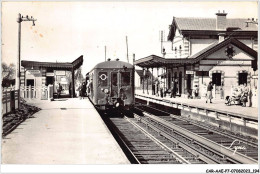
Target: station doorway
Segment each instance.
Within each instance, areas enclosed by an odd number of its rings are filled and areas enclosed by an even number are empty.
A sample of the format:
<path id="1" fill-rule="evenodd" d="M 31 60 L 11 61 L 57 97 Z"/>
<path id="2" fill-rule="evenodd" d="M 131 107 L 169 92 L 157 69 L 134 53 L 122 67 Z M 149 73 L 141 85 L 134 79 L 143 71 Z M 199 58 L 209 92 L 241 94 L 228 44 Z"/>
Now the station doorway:
<path id="1" fill-rule="evenodd" d="M 27 86 L 35 87 L 34 86 L 34 79 L 27 79 Z"/>

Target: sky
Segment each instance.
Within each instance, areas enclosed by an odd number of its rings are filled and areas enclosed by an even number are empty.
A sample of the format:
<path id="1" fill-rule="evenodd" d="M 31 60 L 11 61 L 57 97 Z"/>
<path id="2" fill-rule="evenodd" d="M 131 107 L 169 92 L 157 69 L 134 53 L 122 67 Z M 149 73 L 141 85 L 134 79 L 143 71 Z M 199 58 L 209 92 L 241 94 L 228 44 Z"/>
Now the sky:
<path id="1" fill-rule="evenodd" d="M 224 2 L 187 2 L 182 1 L 142 2 L 84 2 L 2 2 L 2 62 L 11 63 L 17 63 L 18 51 L 18 24 L 16 21 L 18 14 L 33 16 L 38 21 L 34 22 L 36 26 L 32 26 L 32 22 L 26 21 L 22 22 L 21 43 L 21 60 L 43 61 L 50 62 L 71 62 L 83 54 L 84 61 L 82 68 L 84 74 L 91 70 L 96 64 L 105 60 L 105 45 L 107 49 L 106 57 L 113 59 L 118 58 L 123 61 L 127 61 L 126 35 L 128 39 L 128 51 L 130 61 L 135 53 L 136 60 L 153 54 L 161 56 L 161 49 L 159 35 L 160 30 L 164 30 L 166 40 L 173 17 L 201 17 L 216 18 L 215 13 L 219 10 L 224 10 L 228 13 L 227 18 L 258 18 L 258 6 L 256 1 Z"/>

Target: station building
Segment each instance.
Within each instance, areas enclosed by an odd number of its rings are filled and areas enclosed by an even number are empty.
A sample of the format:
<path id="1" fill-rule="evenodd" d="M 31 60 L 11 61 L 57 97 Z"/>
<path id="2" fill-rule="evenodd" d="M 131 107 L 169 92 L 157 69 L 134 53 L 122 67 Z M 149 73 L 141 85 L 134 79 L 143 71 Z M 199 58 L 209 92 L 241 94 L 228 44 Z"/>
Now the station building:
<path id="1" fill-rule="evenodd" d="M 213 95 L 216 98 L 220 98 L 220 90 L 224 90 L 224 95 L 230 95 L 234 87 L 245 84 L 253 90 L 257 88 L 258 76 L 257 66 L 258 32 L 258 23 L 252 19 L 228 19 L 225 11 L 216 13 L 216 18 L 181 18 L 173 17 L 173 21 L 169 28 L 168 41 L 172 44 L 168 50 L 164 50 L 162 57 L 155 55 L 148 56 L 135 61 L 135 65 L 141 67 L 145 70 L 153 69 L 162 70 L 158 76 L 162 77 L 160 81 L 164 83 L 164 90 L 170 89 L 173 85 L 173 81 L 177 82 L 177 94 L 185 97 L 197 86 L 199 89 L 199 96 L 204 96 L 207 85 L 211 80 L 214 84 Z"/>
<path id="2" fill-rule="evenodd" d="M 82 65 L 83 61 L 83 56 L 81 56 L 72 62 L 46 62 L 30 61 L 22 60 L 21 63 L 21 73 L 20 84 L 22 89 L 27 89 L 30 85 L 35 91 L 40 89 L 45 88 L 49 85 L 54 85 L 54 92 L 56 92 L 56 86 L 60 83 L 63 89 L 62 93 L 66 95 L 72 94 L 71 95 L 72 97 L 75 96 L 75 84 L 74 75 L 73 75 L 76 69 L 77 69 Z"/>

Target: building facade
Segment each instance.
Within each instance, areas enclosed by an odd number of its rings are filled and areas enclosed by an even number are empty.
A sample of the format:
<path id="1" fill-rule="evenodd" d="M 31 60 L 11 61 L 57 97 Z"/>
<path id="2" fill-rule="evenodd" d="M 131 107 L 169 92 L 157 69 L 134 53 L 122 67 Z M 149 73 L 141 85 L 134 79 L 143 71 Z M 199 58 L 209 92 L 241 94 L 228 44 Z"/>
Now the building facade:
<path id="1" fill-rule="evenodd" d="M 83 55 L 78 58 L 70 63 L 66 62 L 62 63 L 63 62 L 45 62 L 31 61 L 27 61 L 25 60 L 21 61 L 21 73 L 20 84 L 22 89 L 30 86 L 34 89 L 40 90 L 43 88 L 47 87 L 49 85 L 54 85 L 54 92 L 56 92 L 56 86 L 60 83 L 63 89 L 63 93 L 68 95 L 75 96 L 75 87 L 74 76 L 71 74 L 74 74 L 75 70 L 79 68 L 82 65 L 83 61 Z"/>
<path id="2" fill-rule="evenodd" d="M 249 88 L 253 89 L 257 88 L 258 74 L 257 68 L 258 30 L 258 23 L 252 19 L 227 19 L 227 13 L 216 12 L 216 18 L 178 18 L 174 17 L 169 30 L 168 39 L 171 43 L 171 48 L 166 49 L 166 56 L 161 57 L 153 55 L 137 60 L 135 64 L 145 69 L 154 68 L 163 69 L 165 75 L 164 76 L 165 90 L 166 90 L 172 87 L 172 81 L 177 81 L 177 90 L 180 95 L 185 96 L 191 94 L 195 87 L 195 86 L 199 88 L 199 96 L 205 96 L 207 84 L 211 81 L 214 83 L 213 96 L 220 99 L 220 95 L 224 93 L 224 96 L 231 95 L 232 91 L 234 87 L 246 84 Z M 167 54 L 172 57 L 168 58 Z"/>

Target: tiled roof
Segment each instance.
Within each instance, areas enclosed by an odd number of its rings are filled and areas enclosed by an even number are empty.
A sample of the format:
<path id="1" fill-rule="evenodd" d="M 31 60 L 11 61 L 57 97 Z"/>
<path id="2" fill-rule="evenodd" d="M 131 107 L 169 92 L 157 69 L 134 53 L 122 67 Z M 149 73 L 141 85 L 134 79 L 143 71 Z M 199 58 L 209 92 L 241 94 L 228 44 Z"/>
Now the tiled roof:
<path id="1" fill-rule="evenodd" d="M 212 18 L 175 18 L 176 23 L 177 27 L 181 30 L 216 30 L 216 19 Z M 257 31 L 258 29 L 256 24 L 249 23 L 247 28 L 246 25 L 246 21 L 249 19 L 234 18 L 236 19 L 225 19 L 227 20 L 227 24 L 226 28 L 233 27 L 237 27 L 247 31 Z"/>

